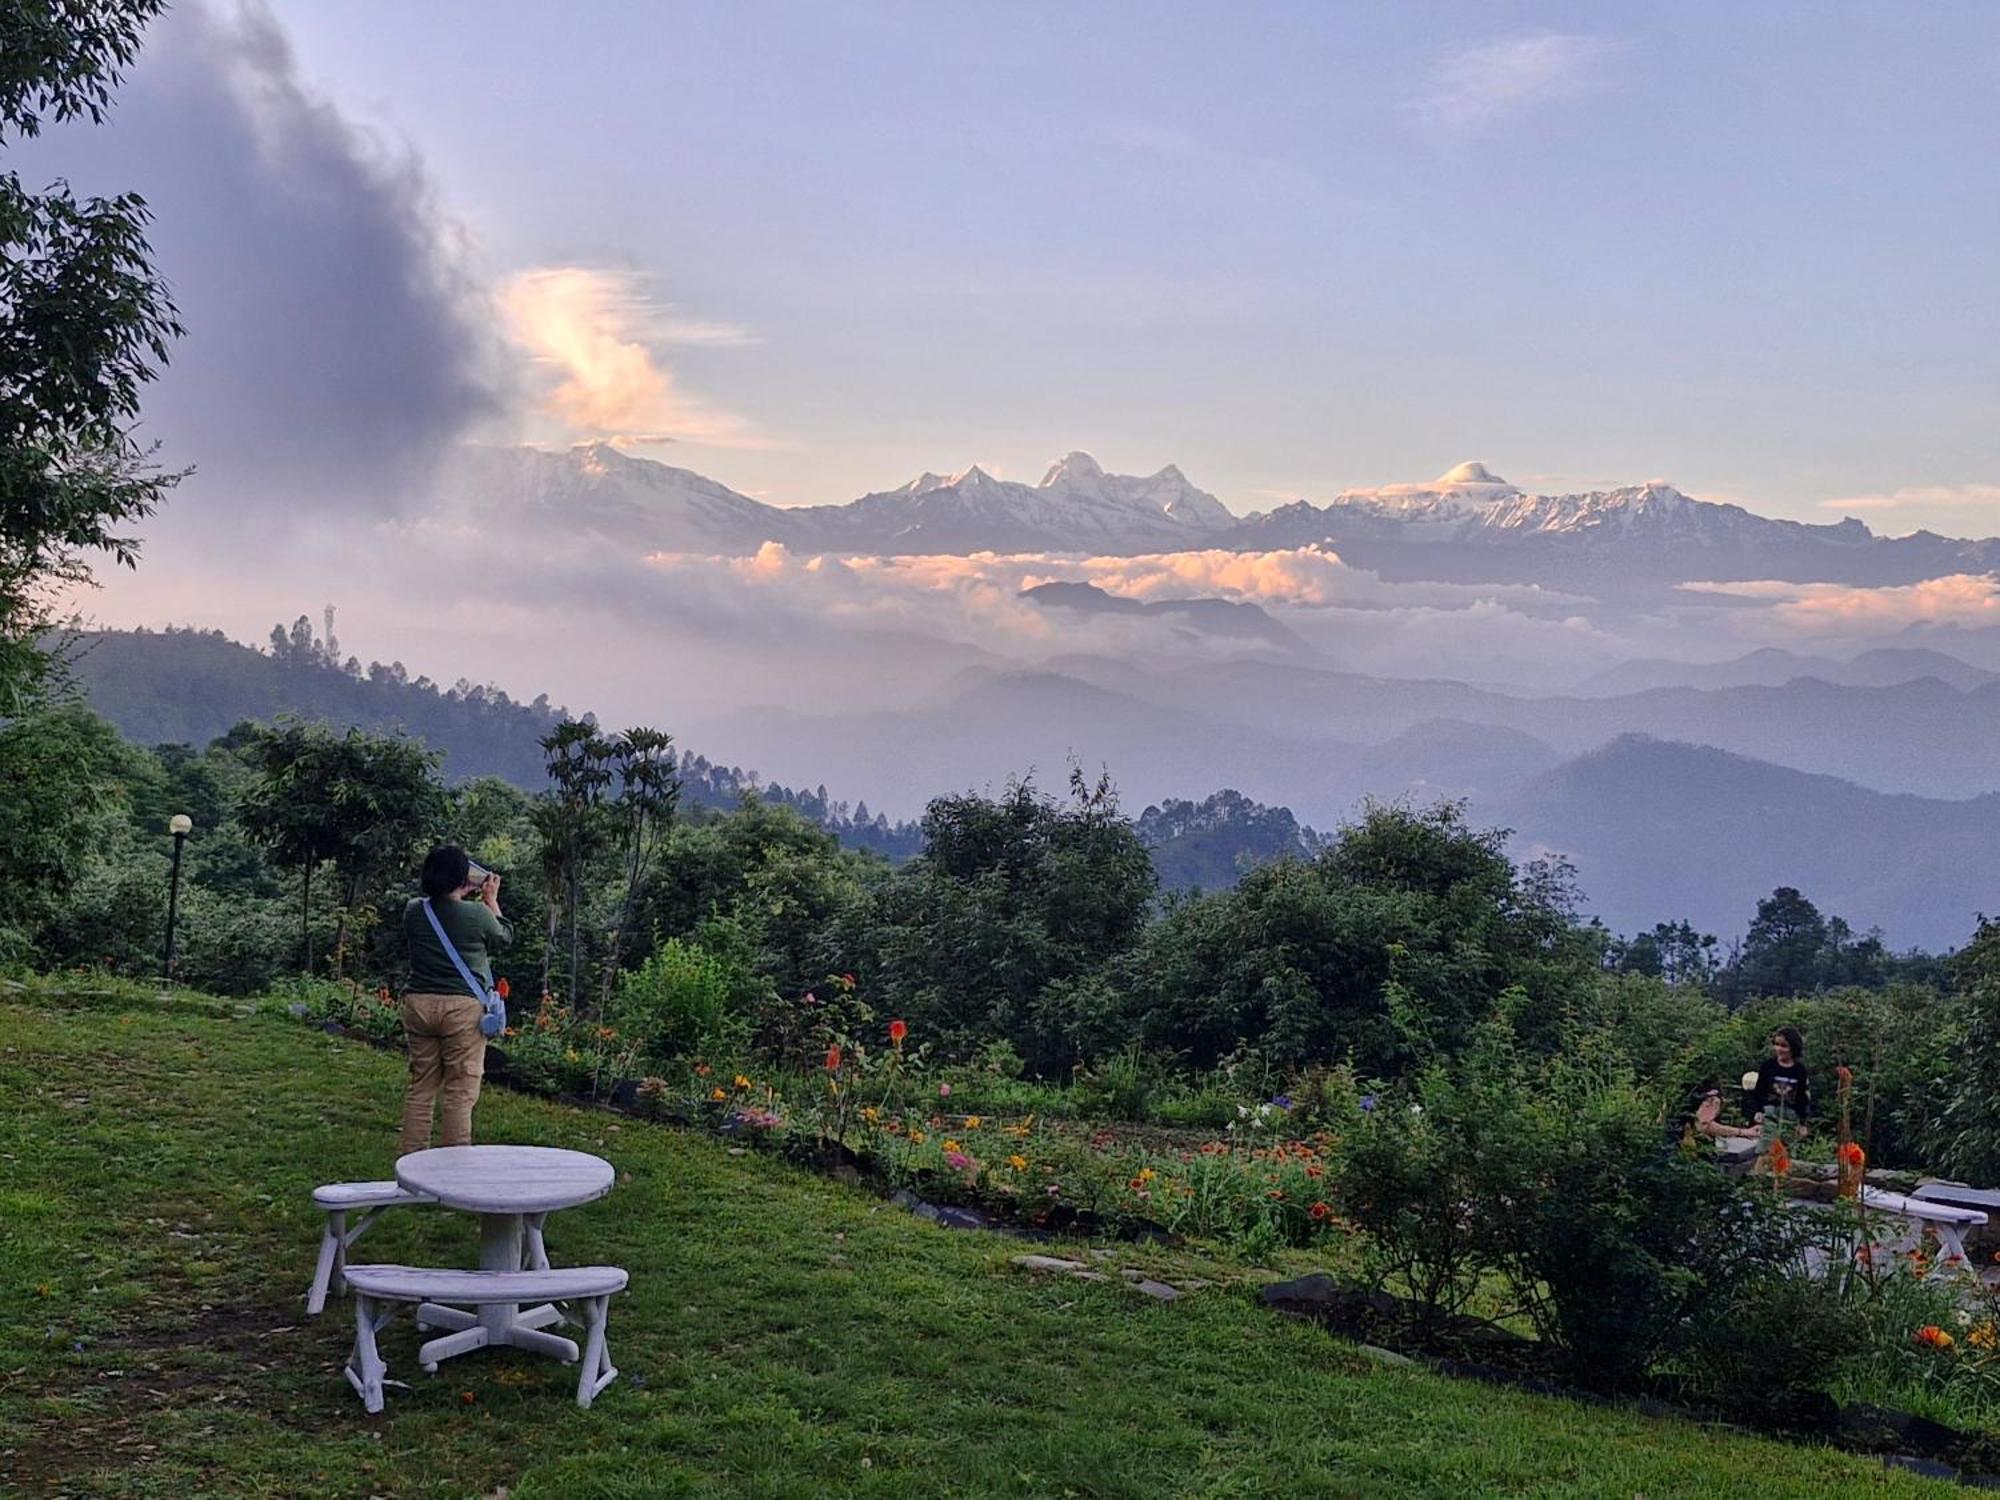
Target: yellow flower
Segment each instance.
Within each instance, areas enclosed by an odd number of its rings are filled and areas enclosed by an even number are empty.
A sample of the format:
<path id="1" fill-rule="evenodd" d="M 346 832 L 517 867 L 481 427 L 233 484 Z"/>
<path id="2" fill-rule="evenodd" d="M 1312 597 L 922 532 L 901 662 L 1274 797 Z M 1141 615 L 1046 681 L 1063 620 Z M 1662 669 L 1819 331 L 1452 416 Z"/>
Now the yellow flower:
<path id="1" fill-rule="evenodd" d="M 1014 1171 L 1022 1171 L 1028 1167 L 1029 1163 L 1025 1157 L 1015 1153 L 1007 1158 L 1007 1163 Z"/>
<path id="2" fill-rule="evenodd" d="M 727 1096 L 724 1090 L 719 1087 L 715 1087 L 712 1091 L 710 1096 L 711 1100 L 718 1102 L 725 1100 Z"/>
<path id="3" fill-rule="evenodd" d="M 926 1138 L 923 1131 L 916 1129 L 909 1130 L 908 1138 L 912 1144 L 919 1145 L 923 1144 Z"/>
<path id="4" fill-rule="evenodd" d="M 961 1149 L 959 1144 L 956 1140 L 948 1139 L 942 1143 L 941 1149 L 947 1152 L 956 1152 Z"/>
<path id="5" fill-rule="evenodd" d="M 749 1089 L 752 1085 L 752 1081 L 745 1075 L 738 1073 L 734 1079 L 734 1085 L 736 1089 L 740 1091 Z"/>
<path id="6" fill-rule="evenodd" d="M 1967 1342 L 1973 1347 L 1985 1350 L 2000 1348 L 2000 1331 L 1993 1322 L 1987 1321 L 1977 1325 L 1967 1334 Z"/>
<path id="7" fill-rule="evenodd" d="M 970 1129 L 976 1129 L 980 1127 L 982 1123 L 982 1117 L 977 1115 L 970 1115 L 965 1118 L 964 1123 L 965 1128 Z"/>
<path id="8" fill-rule="evenodd" d="M 565 1050 L 565 1061 L 572 1063 L 579 1061 L 579 1053 L 573 1048 Z"/>
<path id="9" fill-rule="evenodd" d="M 863 1108 L 860 1112 L 860 1116 L 864 1122 L 872 1124 L 877 1122 L 879 1118 L 879 1110 L 875 1107 L 869 1106 Z"/>

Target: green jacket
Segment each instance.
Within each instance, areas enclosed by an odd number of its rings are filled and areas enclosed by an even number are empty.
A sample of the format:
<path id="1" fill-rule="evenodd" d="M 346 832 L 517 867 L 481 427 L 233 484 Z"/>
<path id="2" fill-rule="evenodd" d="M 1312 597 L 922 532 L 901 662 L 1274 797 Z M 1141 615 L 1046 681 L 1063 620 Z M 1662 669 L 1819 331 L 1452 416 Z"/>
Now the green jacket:
<path id="1" fill-rule="evenodd" d="M 448 898 L 432 902 L 439 919 L 467 967 L 490 987 L 493 982 L 491 955 L 509 946 L 514 938 L 511 924 L 494 914 L 480 901 Z M 410 954 L 411 974 L 408 988 L 413 993 L 458 995 L 467 989 L 424 913 L 422 898 L 407 903 L 402 923 Z"/>

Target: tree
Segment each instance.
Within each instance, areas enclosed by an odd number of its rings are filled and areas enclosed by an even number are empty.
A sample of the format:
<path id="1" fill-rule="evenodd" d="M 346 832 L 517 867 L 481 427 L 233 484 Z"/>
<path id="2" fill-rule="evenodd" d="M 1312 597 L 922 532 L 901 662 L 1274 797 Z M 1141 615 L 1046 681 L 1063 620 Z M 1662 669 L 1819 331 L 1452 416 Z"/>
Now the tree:
<path id="1" fill-rule="evenodd" d="M 349 925 L 367 892 L 392 872 L 408 866 L 417 844 L 442 824 L 448 801 L 437 775 L 438 755 L 401 735 L 373 735 L 354 728 L 338 737 L 324 726 L 293 722 L 260 732 L 257 749 L 259 777 L 244 799 L 241 815 L 245 828 L 283 863 L 297 866 L 301 875 L 301 946 L 305 970 L 311 972 L 311 893 L 313 872 L 322 862 L 332 862 L 342 897 L 334 944 L 335 972 L 339 972 Z"/>
<path id="2" fill-rule="evenodd" d="M 1699 933 L 1684 919 L 1677 922 L 1656 924 L 1651 930 L 1609 942 L 1606 954 L 1606 967 L 1616 973 L 1656 976 L 1675 986 L 1705 987 L 1714 980 L 1718 964 L 1715 954 L 1717 943 L 1715 935 Z"/>
<path id="3" fill-rule="evenodd" d="M 632 915 L 655 854 L 671 822 L 681 789 L 670 735 L 641 726 L 626 731 L 611 742 L 610 764 L 619 792 L 608 809 L 616 843 L 622 858 L 624 892 L 607 948 L 600 1005 L 607 1004 L 622 964 L 622 942 L 630 928 Z"/>
<path id="4" fill-rule="evenodd" d="M 161 472 L 133 436 L 142 385 L 154 377 L 182 329 L 166 286 L 152 268 L 145 232 L 150 210 L 136 194 L 79 200 L 62 181 L 32 192 L 15 171 L 0 172 L 0 711 L 14 712 L 45 676 L 47 661 L 40 644 L 51 586 L 88 579 L 87 554 L 106 551 L 124 565 L 135 565 L 139 544 L 126 528 L 151 513 L 180 475 Z M 38 136 L 45 121 L 103 120 L 146 24 L 164 9 L 164 0 L 17 0 L 0 10 L 0 141 Z"/>
<path id="5" fill-rule="evenodd" d="M 536 808 L 533 821 L 541 842 L 543 875 L 549 889 L 548 952 L 552 955 L 559 923 L 566 917 L 568 930 L 569 996 L 573 1002 L 579 991 L 579 931 L 583 872 L 590 861 L 603 849 L 608 831 L 603 815 L 603 797 L 612 780 L 612 747 L 592 721 L 565 719 L 539 740 L 551 788 Z M 550 957 L 545 956 L 541 988 L 547 993 L 550 976 Z"/>
<path id="6" fill-rule="evenodd" d="M 0 728 L 0 831 L 4 831 L 5 855 L 0 860 L 0 960 L 26 957 L 34 928 L 54 911 L 81 875 L 110 815 L 122 801 L 120 783 L 124 750 L 110 726 L 78 706 L 65 705 L 18 718 Z"/>

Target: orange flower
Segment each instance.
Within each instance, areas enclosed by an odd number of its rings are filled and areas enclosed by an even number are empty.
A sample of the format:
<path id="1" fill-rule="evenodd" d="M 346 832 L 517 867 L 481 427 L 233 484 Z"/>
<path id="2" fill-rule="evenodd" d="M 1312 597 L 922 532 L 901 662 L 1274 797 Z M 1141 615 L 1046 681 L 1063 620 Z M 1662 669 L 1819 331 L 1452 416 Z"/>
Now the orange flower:
<path id="1" fill-rule="evenodd" d="M 720 1102 L 726 1099 L 727 1095 L 723 1089 L 717 1087 L 712 1090 L 710 1097 L 712 1101 Z"/>
<path id="2" fill-rule="evenodd" d="M 1954 1346 L 1955 1340 L 1951 1334 L 1937 1325 L 1926 1325 L 1916 1331 L 1915 1341 L 1921 1345 L 1939 1350 L 1948 1350 Z"/>
<path id="3" fill-rule="evenodd" d="M 1850 1141 L 1841 1145 L 1838 1152 L 1839 1159 L 1844 1165 L 1858 1169 L 1865 1165 L 1866 1155 L 1863 1149 L 1858 1143 Z"/>
<path id="4" fill-rule="evenodd" d="M 828 1047 L 825 1062 L 825 1069 L 830 1072 L 836 1072 L 840 1069 L 842 1062 L 842 1049 L 837 1043 Z"/>
<path id="5" fill-rule="evenodd" d="M 1782 1177 L 1789 1174 L 1791 1163 L 1788 1150 L 1781 1140 L 1773 1143 L 1770 1160 L 1774 1176 Z"/>
<path id="6" fill-rule="evenodd" d="M 509 981 L 504 976 L 498 979 L 495 989 L 503 1001 L 510 998 L 511 992 Z"/>
<path id="7" fill-rule="evenodd" d="M 894 1018 L 888 1025 L 888 1034 L 893 1046 L 900 1047 L 908 1035 L 908 1028 L 904 1020 Z"/>

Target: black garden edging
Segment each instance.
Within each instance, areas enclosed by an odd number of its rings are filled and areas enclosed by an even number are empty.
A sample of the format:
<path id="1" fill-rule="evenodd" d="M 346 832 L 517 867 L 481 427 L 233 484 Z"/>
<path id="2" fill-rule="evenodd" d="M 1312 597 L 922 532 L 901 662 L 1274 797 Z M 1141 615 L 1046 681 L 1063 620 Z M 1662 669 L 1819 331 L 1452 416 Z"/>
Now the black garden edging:
<path id="1" fill-rule="evenodd" d="M 1789 1391 L 1726 1410 L 1693 1405 L 1645 1389 L 1614 1397 L 1565 1382 L 1548 1352 L 1535 1341 L 1462 1315 L 1445 1319 L 1428 1339 L 1418 1336 L 1418 1306 L 1385 1292 L 1343 1286 L 1332 1275 L 1317 1273 L 1264 1287 L 1261 1301 L 1279 1314 L 1317 1323 L 1354 1342 L 1388 1350 L 1442 1374 L 1600 1406 L 1621 1406 L 1647 1416 L 1671 1417 L 1797 1441 L 1821 1442 L 1855 1453 L 1880 1456 L 1887 1466 L 1980 1489 L 2000 1490 L 2000 1440 L 1987 1433 L 1963 1431 L 1916 1414 L 1860 1403 L 1844 1407 L 1822 1392 Z"/>

